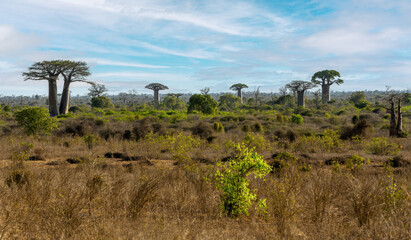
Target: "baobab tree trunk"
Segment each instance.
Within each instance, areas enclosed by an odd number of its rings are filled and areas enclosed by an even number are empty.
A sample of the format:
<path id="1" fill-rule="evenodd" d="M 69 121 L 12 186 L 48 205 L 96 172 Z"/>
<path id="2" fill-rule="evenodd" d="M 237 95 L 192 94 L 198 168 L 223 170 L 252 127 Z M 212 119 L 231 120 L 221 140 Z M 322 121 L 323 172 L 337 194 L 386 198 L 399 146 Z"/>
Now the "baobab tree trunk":
<path id="1" fill-rule="evenodd" d="M 160 102 L 159 90 L 158 89 L 154 89 L 154 102 L 157 104 L 161 103 Z"/>
<path id="2" fill-rule="evenodd" d="M 327 104 L 330 100 L 330 85 L 326 84 L 325 84 L 323 85 L 322 86 L 322 104 Z"/>
<path id="3" fill-rule="evenodd" d="M 70 84 L 69 83 L 65 83 L 63 89 L 61 98 L 60 107 L 60 114 L 66 114 L 68 113 L 70 92 L 69 89 Z"/>
<path id="4" fill-rule="evenodd" d="M 390 110 L 390 136 L 397 136 L 397 126 L 396 122 L 395 109 L 394 100 L 392 99 L 390 99 L 390 103 L 391 107 L 389 110 Z"/>
<path id="5" fill-rule="evenodd" d="M 402 136 L 402 118 L 401 103 L 401 99 L 402 98 L 398 99 L 398 107 L 397 105 L 398 109 L 397 112 L 398 116 L 397 127 L 397 136 Z"/>
<path id="6" fill-rule="evenodd" d="M 57 92 L 57 81 L 55 80 L 51 80 L 47 81 L 49 82 L 49 110 L 50 116 L 55 116 L 59 115 L 58 101 Z"/>
<path id="7" fill-rule="evenodd" d="M 237 92 L 238 90 L 238 96 L 240 99 L 241 104 L 243 102 L 242 97 L 242 89 L 238 89 Z"/>
<path id="8" fill-rule="evenodd" d="M 297 91 L 297 105 L 300 106 L 304 107 L 305 105 L 304 96 L 304 92 L 306 91 Z"/>

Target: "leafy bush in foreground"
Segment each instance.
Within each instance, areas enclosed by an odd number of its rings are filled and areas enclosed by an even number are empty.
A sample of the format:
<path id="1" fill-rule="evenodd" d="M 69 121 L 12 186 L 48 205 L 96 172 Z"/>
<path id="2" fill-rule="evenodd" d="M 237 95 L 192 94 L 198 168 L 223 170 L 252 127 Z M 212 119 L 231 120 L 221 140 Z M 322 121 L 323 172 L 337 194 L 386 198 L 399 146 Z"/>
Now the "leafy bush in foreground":
<path id="1" fill-rule="evenodd" d="M 14 116 L 19 125 L 23 127 L 27 135 L 50 134 L 54 129 L 58 127 L 58 120 L 49 116 L 49 112 L 46 108 L 40 107 L 28 107 L 14 113 Z"/>
<path id="2" fill-rule="evenodd" d="M 248 209 L 257 199 L 256 190 L 250 190 L 248 187 L 249 181 L 246 177 L 251 174 L 254 174 L 255 178 L 262 178 L 270 172 L 272 168 L 262 159 L 264 158 L 243 145 L 238 145 L 236 149 L 240 152 L 234 159 L 225 165 L 220 164 L 219 166 L 223 168 L 222 171 L 218 170 L 215 175 L 217 182 L 217 188 L 223 191 L 220 197 L 220 206 L 225 214 L 234 218 L 242 214 L 248 215 Z M 257 208 L 265 208 L 266 206 L 265 199 L 260 199 L 257 204 Z"/>

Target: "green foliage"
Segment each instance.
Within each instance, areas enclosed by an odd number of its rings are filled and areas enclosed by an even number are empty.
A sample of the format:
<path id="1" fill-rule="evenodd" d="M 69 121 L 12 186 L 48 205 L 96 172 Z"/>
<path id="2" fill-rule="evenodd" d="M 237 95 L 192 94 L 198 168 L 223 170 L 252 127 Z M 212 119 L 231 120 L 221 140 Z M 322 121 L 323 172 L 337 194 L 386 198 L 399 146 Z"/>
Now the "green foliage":
<path id="1" fill-rule="evenodd" d="M 264 131 L 263 127 L 260 122 L 258 122 L 254 124 L 254 128 L 255 132 L 263 132 Z"/>
<path id="2" fill-rule="evenodd" d="M 386 138 L 382 138 L 376 137 L 378 138 L 373 138 L 371 142 L 370 142 L 368 146 L 368 150 L 371 154 L 378 155 L 392 155 L 397 154 L 400 152 L 400 148 L 398 144 L 393 143 L 389 143 Z"/>
<path id="3" fill-rule="evenodd" d="M 10 106 L 6 105 L 5 105 L 3 109 L 5 112 L 10 112 L 11 110 Z"/>
<path id="4" fill-rule="evenodd" d="M 255 178 L 263 178 L 271 171 L 271 167 L 262 159 L 264 158 L 243 145 L 236 145 L 238 152 L 237 157 L 225 165 L 221 163 L 219 166 L 222 170 L 217 170 L 215 174 L 218 189 L 222 190 L 222 194 L 220 196 L 220 205 L 223 212 L 227 215 L 234 218 L 242 214 L 248 215 L 248 210 L 257 199 L 256 189 L 252 190 L 249 189 L 249 181 L 246 177 L 253 173 Z M 257 203 L 257 208 L 263 209 L 266 208 L 266 199 L 260 199 Z"/>
<path id="5" fill-rule="evenodd" d="M 225 130 L 223 124 L 219 122 L 214 122 L 213 125 L 214 130 L 217 132 L 219 132 L 223 133 Z"/>
<path id="6" fill-rule="evenodd" d="M 286 152 L 281 152 L 279 153 L 273 154 L 272 159 L 273 157 L 273 161 L 271 165 L 274 173 L 279 174 L 286 168 L 289 167 L 290 163 L 294 163 L 299 159 L 291 154 L 292 153 Z"/>
<path id="7" fill-rule="evenodd" d="M 322 134 L 318 135 L 314 135 L 302 136 L 295 146 L 296 148 L 305 150 L 310 149 L 310 151 L 314 151 L 314 149 L 316 149 L 327 152 L 330 152 L 339 150 L 339 148 L 343 146 L 343 143 L 341 139 L 338 131 L 329 130 L 325 130 Z"/>
<path id="8" fill-rule="evenodd" d="M 304 121 L 303 117 L 299 114 L 292 114 L 290 121 L 292 123 L 299 124 L 303 124 L 304 122 Z"/>
<path id="9" fill-rule="evenodd" d="M 370 103 L 366 100 L 365 93 L 362 91 L 356 91 L 358 92 L 353 92 L 350 97 L 349 100 L 351 102 L 355 105 L 356 108 L 362 109 L 368 106 L 369 104 Z"/>
<path id="10" fill-rule="evenodd" d="M 42 107 L 30 107 L 14 112 L 14 116 L 18 124 L 23 127 L 27 135 L 50 134 L 54 129 L 58 127 L 58 120 L 49 116 L 49 112 L 46 108 Z"/>
<path id="11" fill-rule="evenodd" d="M 345 167 L 351 171 L 351 172 L 355 172 L 362 169 L 365 163 L 370 161 L 368 160 L 370 159 L 365 159 L 362 157 L 355 154 L 348 158 L 345 164 Z"/>
<path id="12" fill-rule="evenodd" d="M 248 148 L 252 148 L 259 152 L 262 151 L 269 149 L 270 147 L 269 141 L 266 140 L 263 135 L 259 134 L 251 133 L 247 133 L 243 140 L 243 144 Z"/>
<path id="13" fill-rule="evenodd" d="M 99 139 L 98 138 L 98 137 L 91 134 L 89 135 L 83 136 L 83 140 L 88 148 L 90 150 L 91 150 Z"/>
<path id="14" fill-rule="evenodd" d="M 351 120 L 352 123 L 355 124 L 360 120 L 360 119 L 359 115 L 353 115 L 352 119 Z"/>
<path id="15" fill-rule="evenodd" d="M 194 95 L 190 97 L 188 104 L 188 113 L 193 113 L 194 111 L 198 111 L 203 113 L 206 114 L 214 114 L 218 105 L 218 102 L 209 95 L 194 94 Z"/>
<path id="16" fill-rule="evenodd" d="M 187 108 L 187 104 L 181 99 L 175 96 L 167 96 L 163 99 L 162 104 L 167 108 L 173 110 L 186 110 Z"/>
<path id="17" fill-rule="evenodd" d="M 229 110 L 234 110 L 238 109 L 241 105 L 241 100 L 240 98 L 235 96 L 232 94 L 223 94 L 219 99 L 219 105 L 220 109 L 228 111 Z"/>
<path id="18" fill-rule="evenodd" d="M 113 105 L 108 97 L 104 96 L 100 96 L 96 97 L 93 97 L 91 100 L 91 106 L 94 108 L 104 108 L 113 107 Z"/>
<path id="19" fill-rule="evenodd" d="M 390 170 L 384 183 L 384 199 L 383 197 L 384 210 L 389 211 L 387 212 L 392 212 L 399 208 L 407 197 L 406 193 L 402 187 L 398 187 L 394 180 L 393 174 L 392 174 Z"/>

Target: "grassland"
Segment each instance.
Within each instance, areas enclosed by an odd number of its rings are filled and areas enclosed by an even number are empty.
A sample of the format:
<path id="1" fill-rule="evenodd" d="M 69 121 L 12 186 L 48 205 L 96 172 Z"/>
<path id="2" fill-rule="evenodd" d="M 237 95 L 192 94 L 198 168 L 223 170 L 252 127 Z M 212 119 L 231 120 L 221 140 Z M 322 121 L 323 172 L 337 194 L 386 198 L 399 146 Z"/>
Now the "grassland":
<path id="1" fill-rule="evenodd" d="M 389 120 L 384 109 L 370 108 L 360 110 L 348 104 L 336 104 L 318 109 L 286 109 L 266 110 L 246 109 L 207 115 L 133 107 L 108 109 L 92 109 L 84 106 L 76 112 L 59 117 L 60 125 L 50 136 L 26 136 L 9 112 L 1 111 L 0 166 L 0 239 L 411 239 L 411 140 L 407 138 L 388 138 Z M 258 197 L 267 199 L 267 208 L 263 211 L 250 210 L 248 216 L 244 215 L 234 218 L 224 215 L 220 207 L 220 191 L 216 188 L 215 175 L 219 163 L 227 162 L 236 156 L 235 145 L 241 143 L 260 154 L 274 169 L 265 179 L 250 178 L 250 188 L 255 189 Z M 292 123 L 292 114 L 301 114 L 304 120 L 302 124 Z M 362 127 L 351 123 L 355 114 L 364 122 Z M 410 126 L 410 118 L 404 117 L 404 128 Z M 409 107 L 404 107 L 404 115 L 408 116 Z"/>

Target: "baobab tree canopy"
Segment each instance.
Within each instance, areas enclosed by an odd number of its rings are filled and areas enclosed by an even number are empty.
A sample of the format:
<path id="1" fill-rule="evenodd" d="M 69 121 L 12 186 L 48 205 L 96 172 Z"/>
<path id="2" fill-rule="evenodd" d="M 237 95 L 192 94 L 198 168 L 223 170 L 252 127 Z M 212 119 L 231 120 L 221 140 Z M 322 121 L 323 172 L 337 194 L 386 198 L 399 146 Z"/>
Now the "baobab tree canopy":
<path id="1" fill-rule="evenodd" d="M 145 87 L 145 88 L 150 89 L 154 91 L 154 101 L 157 105 L 160 101 L 160 97 L 159 94 L 158 94 L 160 90 L 164 90 L 168 89 L 168 87 L 162 84 L 158 83 L 152 83 L 146 86 Z"/>
<path id="2" fill-rule="evenodd" d="M 162 84 L 158 83 L 152 83 L 146 86 L 145 87 L 145 88 L 153 90 L 164 90 L 168 89 L 168 87 Z"/>
<path id="3" fill-rule="evenodd" d="M 285 87 L 294 91 L 297 92 L 297 105 L 300 106 L 304 106 L 304 95 L 305 91 L 314 87 L 315 87 L 315 84 L 313 82 L 309 82 L 298 80 L 294 81 L 293 81 L 285 86 Z"/>
<path id="4" fill-rule="evenodd" d="M 248 88 L 248 86 L 246 84 L 238 83 L 233 85 L 229 88 L 232 90 L 237 90 L 237 91 L 242 89 L 244 88 Z"/>
<path id="5" fill-rule="evenodd" d="M 339 77 L 341 77 L 339 72 L 334 70 L 324 70 L 322 71 L 316 72 L 312 77 L 311 81 L 315 84 L 317 84 L 321 85 L 322 89 L 322 103 L 325 104 L 329 101 L 330 101 L 330 86 L 335 83 L 338 85 L 344 83 L 344 81 Z"/>
<path id="6" fill-rule="evenodd" d="M 238 83 L 233 85 L 230 88 L 230 90 L 238 91 L 237 95 L 240 99 L 241 103 L 242 103 L 242 89 L 244 88 L 248 88 L 248 86 L 246 84 Z"/>
<path id="7" fill-rule="evenodd" d="M 91 82 L 85 79 L 91 74 L 86 62 L 81 61 L 59 60 L 61 65 L 60 72 L 64 79 L 64 83 L 61 100 L 60 107 L 60 114 L 66 114 L 68 111 L 70 90 L 69 90 L 71 82 L 85 82 L 90 84 L 94 84 Z"/>
<path id="8" fill-rule="evenodd" d="M 315 87 L 315 84 L 311 82 L 302 81 L 300 80 L 295 80 L 297 81 L 292 81 L 292 82 L 286 85 L 286 88 L 292 89 L 294 91 L 304 91 L 312 88 Z"/>
<path id="9" fill-rule="evenodd" d="M 49 84 L 49 112 L 51 116 L 55 116 L 59 114 L 58 102 L 57 93 L 57 80 L 61 70 L 61 60 L 55 60 L 53 61 L 46 61 L 38 62 L 34 63 L 30 68 L 29 66 L 28 72 L 23 72 L 24 80 L 47 80 Z"/>

